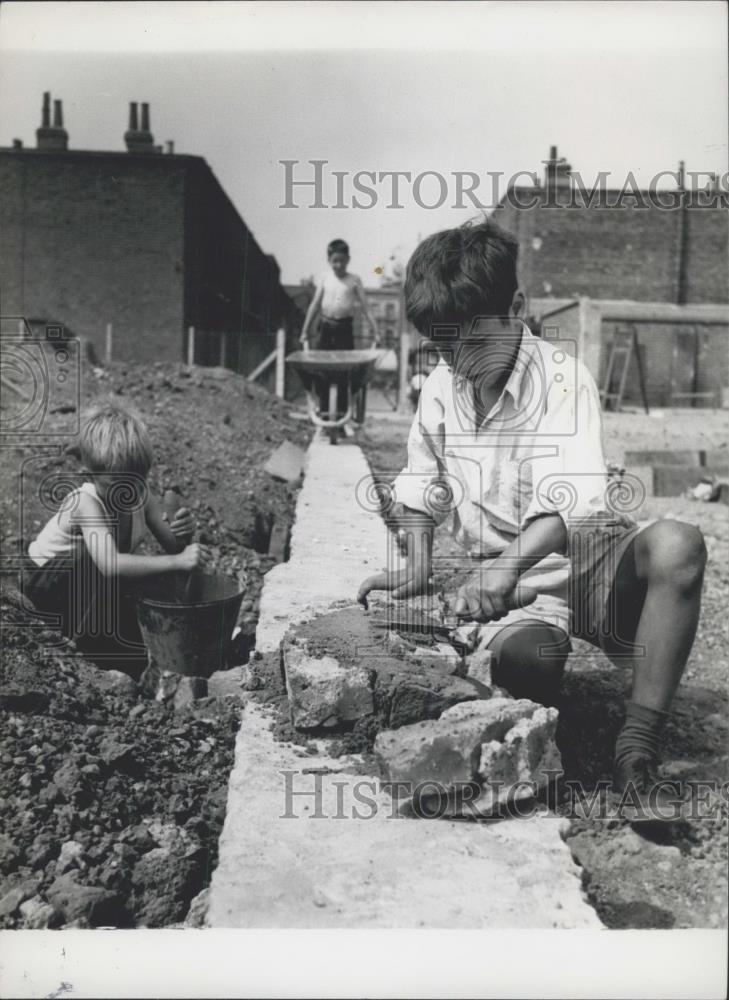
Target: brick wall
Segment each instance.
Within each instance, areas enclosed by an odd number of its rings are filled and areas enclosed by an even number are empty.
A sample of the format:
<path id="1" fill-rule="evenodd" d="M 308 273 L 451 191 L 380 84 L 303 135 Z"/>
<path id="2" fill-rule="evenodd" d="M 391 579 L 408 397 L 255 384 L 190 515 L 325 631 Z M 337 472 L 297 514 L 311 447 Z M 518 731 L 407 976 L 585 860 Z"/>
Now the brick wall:
<path id="1" fill-rule="evenodd" d="M 678 302 L 678 285 L 681 214 L 679 209 L 661 210 L 650 205 L 646 208 L 592 206 L 575 208 L 549 207 L 542 204 L 522 209 L 504 202 L 495 210 L 494 219 L 517 236 L 520 246 L 520 282 L 530 296 L 572 297 L 586 295 L 596 299 L 628 299 L 640 301 Z M 686 209 L 685 274 L 685 302 L 729 302 L 729 215 L 725 208 L 705 208 L 694 206 Z"/>
<path id="2" fill-rule="evenodd" d="M 184 158 L 79 152 L 40 152 L 30 151 L 0 151 L 0 227 L 4 233 L 0 281 L 3 291 L 2 314 L 63 321 L 75 334 L 86 336 L 103 356 L 106 323 L 113 323 L 115 357 L 124 360 L 180 360 L 183 324 L 183 226 L 182 203 Z"/>
<path id="3" fill-rule="evenodd" d="M 106 323 L 113 325 L 113 358 L 123 361 L 179 361 L 186 357 L 186 330 L 193 325 L 197 332 L 195 362 L 217 365 L 220 359 L 220 334 L 227 333 L 226 363 L 234 368 L 246 358 L 257 357 L 267 347 L 246 342 L 277 328 L 286 318 L 293 327 L 298 312 L 283 291 L 275 258 L 263 252 L 203 158 L 191 156 L 74 151 L 0 150 L 0 228 L 4 234 L 0 277 L 3 315 L 61 321 L 74 333 L 88 338 L 103 358 Z"/>

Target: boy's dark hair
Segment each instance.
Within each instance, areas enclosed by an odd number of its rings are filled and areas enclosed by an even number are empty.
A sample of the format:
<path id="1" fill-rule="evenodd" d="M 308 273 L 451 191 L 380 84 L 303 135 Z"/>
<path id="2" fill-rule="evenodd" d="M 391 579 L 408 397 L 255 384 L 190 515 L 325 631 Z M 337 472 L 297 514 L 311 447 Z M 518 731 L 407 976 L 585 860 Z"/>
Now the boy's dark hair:
<path id="1" fill-rule="evenodd" d="M 405 284 L 405 307 L 407 317 L 419 331 L 427 336 L 435 325 L 458 326 L 465 334 L 476 316 L 506 316 L 518 286 L 517 277 L 518 243 L 514 236 L 490 220 L 436 233 L 419 244 L 408 263 Z"/>
<path id="2" fill-rule="evenodd" d="M 327 255 L 329 259 L 334 253 L 341 253 L 349 256 L 349 247 L 345 240 L 339 239 L 334 239 L 327 245 Z"/>

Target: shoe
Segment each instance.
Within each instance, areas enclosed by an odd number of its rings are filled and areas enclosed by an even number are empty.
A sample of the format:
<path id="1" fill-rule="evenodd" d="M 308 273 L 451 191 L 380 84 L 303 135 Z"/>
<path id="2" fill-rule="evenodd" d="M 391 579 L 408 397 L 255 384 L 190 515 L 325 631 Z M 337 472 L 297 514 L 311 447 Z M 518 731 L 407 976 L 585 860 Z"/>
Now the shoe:
<path id="1" fill-rule="evenodd" d="M 661 779 L 657 774 L 655 761 L 649 758 L 636 756 L 627 758 L 620 763 L 614 765 L 612 787 L 608 797 L 611 806 L 615 807 L 619 816 L 632 824 L 647 823 L 670 823 L 680 819 L 682 799 L 677 782 Z"/>

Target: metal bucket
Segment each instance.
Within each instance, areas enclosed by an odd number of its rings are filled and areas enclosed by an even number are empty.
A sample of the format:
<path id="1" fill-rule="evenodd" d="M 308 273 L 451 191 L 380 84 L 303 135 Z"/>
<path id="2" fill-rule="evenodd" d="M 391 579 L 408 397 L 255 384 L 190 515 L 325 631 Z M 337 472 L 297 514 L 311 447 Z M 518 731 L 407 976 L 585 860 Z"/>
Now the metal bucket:
<path id="1" fill-rule="evenodd" d="M 159 669 L 189 676 L 208 677 L 216 671 L 226 668 L 225 656 L 244 596 L 236 581 L 221 575 L 203 575 L 200 579 L 196 603 L 185 603 L 185 579 L 157 583 L 155 587 L 137 599 L 138 620 L 145 644 Z"/>

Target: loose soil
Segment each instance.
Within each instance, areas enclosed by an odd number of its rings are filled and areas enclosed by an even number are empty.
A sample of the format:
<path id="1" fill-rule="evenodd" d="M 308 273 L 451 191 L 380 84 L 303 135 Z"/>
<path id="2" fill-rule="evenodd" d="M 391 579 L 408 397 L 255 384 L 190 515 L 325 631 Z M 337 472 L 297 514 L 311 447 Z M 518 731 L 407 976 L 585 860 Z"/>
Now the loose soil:
<path id="1" fill-rule="evenodd" d="M 234 691 L 178 707 L 147 699 L 128 677 L 98 670 L 51 630 L 40 628 L 18 595 L 16 573 L 4 572 L 1 612 L 4 650 L 0 688 L 0 821 L 0 927 L 138 926 L 161 927 L 201 921 L 205 889 L 215 864 L 242 701 Z M 284 439 L 305 447 L 310 434 L 307 425 L 293 418 L 291 407 L 227 370 L 161 365 L 84 368 L 80 404 L 111 393 L 125 397 L 146 418 L 157 456 L 148 484 L 159 495 L 172 488 L 197 516 L 199 540 L 211 546 L 215 570 L 237 580 L 245 592 L 239 620 L 242 633 L 237 642 L 241 663 L 253 641 L 263 577 L 276 560 L 267 554 L 273 524 L 289 529 L 298 491 L 262 471 L 267 458 Z M 51 513 L 40 481 L 51 472 L 61 477 L 80 471 L 74 439 L 37 434 L 31 446 L 7 449 L 0 485 L 0 509 L 5 567 L 21 555 Z M 65 404 L 64 414 L 79 406 L 74 397 Z"/>
<path id="2" fill-rule="evenodd" d="M 709 816 L 684 820 L 659 829 L 635 828 L 618 819 L 572 819 L 566 838 L 574 857 L 582 866 L 586 891 L 602 920 L 611 928 L 726 927 L 727 918 L 728 809 L 725 795 L 709 794 Z M 647 498 L 636 515 L 640 521 L 668 516 L 698 525 L 703 531 L 709 553 L 701 618 L 697 636 L 666 732 L 662 776 L 686 782 L 713 781 L 726 789 L 729 772 L 727 705 L 727 649 L 729 645 L 729 511 L 725 505 L 674 498 Z M 610 778 L 614 739 L 621 724 L 630 680 L 627 670 L 615 668 L 602 653 L 576 640 L 568 664 L 559 707 L 560 717 L 557 738 L 566 774 L 557 791 L 557 811 L 566 814 L 569 806 L 564 781 L 580 781 L 586 793 Z M 622 466 L 625 449 L 719 449 L 729 440 L 729 414 L 725 411 L 690 410 L 646 416 L 642 414 L 605 414 L 604 441 L 608 460 Z M 405 463 L 408 423 L 389 420 L 372 421 L 360 438 L 376 479 L 389 482 Z M 457 550 L 445 531 L 437 532 L 435 556 L 454 556 Z M 436 585 L 453 588 L 453 577 L 436 574 Z"/>

